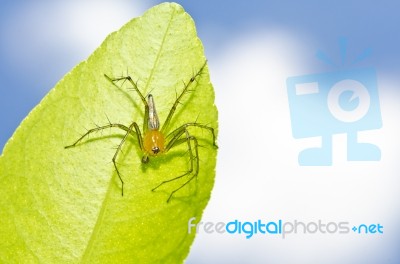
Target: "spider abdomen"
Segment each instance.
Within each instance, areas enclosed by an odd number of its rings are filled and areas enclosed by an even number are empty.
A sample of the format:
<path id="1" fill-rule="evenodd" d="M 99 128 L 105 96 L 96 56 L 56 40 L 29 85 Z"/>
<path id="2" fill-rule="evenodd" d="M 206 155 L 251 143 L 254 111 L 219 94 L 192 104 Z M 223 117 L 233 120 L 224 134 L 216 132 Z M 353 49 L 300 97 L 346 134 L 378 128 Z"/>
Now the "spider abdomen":
<path id="1" fill-rule="evenodd" d="M 144 136 L 143 140 L 143 144 L 144 150 L 148 155 L 154 156 L 158 154 L 163 152 L 165 149 L 165 138 L 163 134 L 158 130 L 149 130 L 149 132 L 148 130 Z"/>

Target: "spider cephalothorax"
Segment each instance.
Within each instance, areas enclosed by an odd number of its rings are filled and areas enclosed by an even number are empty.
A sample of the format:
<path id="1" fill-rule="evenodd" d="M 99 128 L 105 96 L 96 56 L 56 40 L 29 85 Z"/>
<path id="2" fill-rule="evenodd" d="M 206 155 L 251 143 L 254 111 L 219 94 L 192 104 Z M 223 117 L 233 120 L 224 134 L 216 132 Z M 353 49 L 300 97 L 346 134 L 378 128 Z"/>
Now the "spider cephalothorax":
<path id="1" fill-rule="evenodd" d="M 74 147 L 88 135 L 94 132 L 113 127 L 121 129 L 125 131 L 125 135 L 118 146 L 112 160 L 114 166 L 122 185 L 121 192 L 123 196 L 124 190 L 124 182 L 118 169 L 116 159 L 124 143 L 129 135 L 136 137 L 140 148 L 143 152 L 142 163 L 148 163 L 151 157 L 159 156 L 166 153 L 175 146 L 186 143 L 188 148 L 188 152 L 190 157 L 190 169 L 185 173 L 174 178 L 162 182 L 151 191 L 153 191 L 165 184 L 182 178 L 188 175 L 188 178 L 182 185 L 171 192 L 167 201 L 168 203 L 174 194 L 194 179 L 199 174 L 199 162 L 198 143 L 197 138 L 189 133 L 187 127 L 196 127 L 208 130 L 211 133 L 214 147 L 217 147 L 215 133 L 212 127 L 195 122 L 183 124 L 171 132 L 166 135 L 165 133 L 168 127 L 177 107 L 180 103 L 183 97 L 188 91 L 189 86 L 200 76 L 206 65 L 206 61 L 198 72 L 190 78 L 190 79 L 184 86 L 183 90 L 176 99 L 161 129 L 160 124 L 155 105 L 153 96 L 149 94 L 146 99 L 139 90 L 137 85 L 130 76 L 115 78 L 111 78 L 106 75 L 104 76 L 115 85 L 119 81 L 127 81 L 133 86 L 133 90 L 136 91 L 144 105 L 143 137 L 140 129 L 135 121 L 128 127 L 121 124 L 111 122 L 107 125 L 88 130 L 88 131 L 73 144 L 65 147 L 66 148 Z"/>

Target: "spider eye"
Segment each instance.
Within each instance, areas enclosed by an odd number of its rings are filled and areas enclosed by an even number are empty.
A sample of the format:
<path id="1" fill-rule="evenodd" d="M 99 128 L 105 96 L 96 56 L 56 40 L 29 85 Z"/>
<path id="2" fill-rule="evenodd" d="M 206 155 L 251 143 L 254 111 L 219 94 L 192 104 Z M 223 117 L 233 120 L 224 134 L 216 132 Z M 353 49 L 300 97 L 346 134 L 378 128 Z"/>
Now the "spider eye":
<path id="1" fill-rule="evenodd" d="M 158 154 L 160 152 L 160 148 L 158 147 L 154 147 L 153 146 L 152 151 L 154 154 Z"/>

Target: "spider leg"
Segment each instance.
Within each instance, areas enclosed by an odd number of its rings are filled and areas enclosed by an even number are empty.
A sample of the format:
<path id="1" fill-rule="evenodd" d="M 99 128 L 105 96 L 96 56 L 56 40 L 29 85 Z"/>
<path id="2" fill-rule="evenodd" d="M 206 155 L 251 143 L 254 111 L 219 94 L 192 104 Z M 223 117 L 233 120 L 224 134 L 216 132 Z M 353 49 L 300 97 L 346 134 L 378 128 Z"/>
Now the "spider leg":
<path id="1" fill-rule="evenodd" d="M 95 128 L 89 130 L 77 140 L 72 144 L 67 146 L 65 146 L 65 150 L 66 149 L 74 147 L 80 142 L 87 136 L 92 133 L 109 128 L 113 128 L 114 127 L 119 128 L 127 132 L 129 131 L 129 128 L 121 124 L 111 124 L 110 122 L 110 124 L 103 126 Z M 131 132 L 133 132 L 132 130 Z"/>
<path id="2" fill-rule="evenodd" d="M 80 142 L 87 136 L 92 133 L 95 132 L 109 128 L 116 127 L 126 131 L 126 133 L 123 138 L 118 147 L 115 154 L 114 155 L 112 161 L 117 172 L 117 174 L 122 184 L 122 197 L 123 195 L 123 187 L 124 183 L 122 179 L 119 171 L 116 164 L 116 159 L 118 154 L 121 150 L 121 148 L 126 139 L 129 134 L 134 135 L 134 131 L 131 129 L 133 128 L 135 129 L 138 142 L 141 149 L 142 151 L 143 149 L 143 139 L 139 128 L 136 122 L 134 122 L 128 127 L 127 127 L 121 124 L 111 124 L 103 126 L 88 130 L 87 132 L 71 145 L 67 146 L 64 147 L 67 148 L 65 149 L 74 147 Z"/>
<path id="3" fill-rule="evenodd" d="M 179 139 L 179 137 L 173 139 L 173 141 L 171 145 L 171 147 L 179 145 L 185 142 L 187 143 L 189 155 L 190 157 L 190 169 L 185 173 L 181 175 L 171 179 L 163 181 L 159 185 L 152 189 L 152 191 L 154 191 L 160 187 L 165 184 L 182 178 L 188 175 L 192 174 L 192 176 L 179 187 L 171 192 L 169 198 L 167 199 L 167 203 L 168 203 L 174 194 L 185 186 L 194 179 L 198 175 L 199 169 L 198 147 L 198 143 L 197 139 L 193 136 L 192 137 L 186 129 L 187 128 L 185 128 L 181 129 L 180 137 L 184 132 L 186 136 L 187 137 Z M 191 145 L 191 141 L 193 141 L 195 154 L 193 154 L 193 150 Z"/>
<path id="4" fill-rule="evenodd" d="M 139 96 L 144 105 L 145 109 L 145 113 L 143 127 L 143 133 L 146 133 L 147 129 L 148 129 L 147 126 L 149 115 L 149 107 L 147 102 L 145 98 L 138 88 L 137 83 L 138 82 L 134 82 L 130 76 L 116 78 L 112 78 L 105 74 L 104 75 L 112 84 L 118 88 L 121 88 L 115 83 L 122 80 L 123 82 L 127 81 L 133 86 L 133 90 L 135 90 Z"/>
<path id="5" fill-rule="evenodd" d="M 195 81 L 198 76 L 200 76 L 203 70 L 207 64 L 207 62 L 206 60 L 198 72 L 192 76 L 190 80 L 186 83 L 184 83 L 184 88 L 180 94 L 176 99 L 161 129 L 162 132 L 165 133 L 174 114 L 178 105 L 180 104 L 180 101 L 185 93 L 189 92 L 188 88 L 189 88 L 191 84 Z"/>
<path id="6" fill-rule="evenodd" d="M 189 183 L 195 178 L 198 176 L 199 170 L 199 166 L 198 147 L 198 142 L 195 136 L 190 136 L 188 140 L 189 140 L 189 145 L 191 139 L 194 143 L 195 155 L 194 157 L 191 149 L 189 149 L 191 164 L 191 168 L 189 172 L 190 173 L 194 172 L 193 171 L 193 164 L 194 158 L 196 161 L 196 168 L 194 174 L 183 184 L 178 188 L 171 192 L 171 193 L 167 201 L 168 202 L 169 202 L 173 195 L 178 191 Z"/>
<path id="7" fill-rule="evenodd" d="M 183 133 L 182 131 L 186 130 L 189 127 L 197 127 L 209 130 L 212 135 L 213 141 L 213 146 L 217 148 L 218 148 L 217 144 L 216 143 L 216 138 L 214 130 L 215 129 L 209 126 L 200 124 L 193 122 L 191 123 L 187 123 L 179 127 L 167 135 L 167 138 L 172 137 L 172 138 L 166 147 L 166 151 L 168 151 L 173 145 L 177 138 L 181 138 L 180 137 Z"/>
<path id="8" fill-rule="evenodd" d="M 117 166 L 116 161 L 118 155 L 121 150 L 123 144 L 125 143 L 126 139 L 131 132 L 132 132 L 132 128 L 134 127 L 136 131 L 140 147 L 143 151 L 143 140 L 141 135 L 140 130 L 136 122 L 133 122 L 129 127 L 127 132 L 124 136 L 122 140 L 118 146 L 116 151 L 112 159 L 112 161 L 118 176 L 122 184 L 121 191 L 122 197 L 123 195 L 124 185 L 124 181 L 123 181 Z"/>

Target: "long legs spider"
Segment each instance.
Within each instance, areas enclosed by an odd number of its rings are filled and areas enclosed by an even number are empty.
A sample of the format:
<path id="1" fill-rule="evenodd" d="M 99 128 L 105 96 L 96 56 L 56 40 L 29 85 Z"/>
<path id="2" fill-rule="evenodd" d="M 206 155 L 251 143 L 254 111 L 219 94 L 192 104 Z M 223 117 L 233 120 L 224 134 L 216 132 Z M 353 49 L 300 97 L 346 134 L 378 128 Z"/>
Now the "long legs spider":
<path id="1" fill-rule="evenodd" d="M 104 74 L 105 77 L 114 85 L 118 87 L 116 83 L 120 81 L 127 81 L 133 86 L 133 90 L 138 94 L 144 106 L 143 137 L 137 122 L 132 122 L 128 127 L 122 124 L 114 123 L 110 123 L 107 125 L 94 128 L 89 130 L 71 145 L 65 147 L 66 149 L 74 147 L 87 136 L 92 133 L 109 128 L 118 128 L 126 132 L 117 148 L 112 160 L 115 169 L 121 183 L 121 194 L 124 195 L 124 182 L 122 178 L 116 162 L 118 156 L 124 143 L 129 135 L 136 137 L 140 148 L 143 153 L 141 162 L 145 164 L 149 162 L 150 157 L 156 157 L 164 154 L 178 145 L 186 143 L 190 160 L 189 170 L 183 174 L 162 182 L 152 189 L 153 192 L 163 185 L 183 178 L 187 176 L 188 178 L 182 185 L 171 192 L 167 200 L 169 203 L 174 194 L 196 178 L 199 172 L 199 155 L 198 148 L 199 146 L 197 138 L 189 133 L 188 127 L 196 127 L 207 130 L 212 134 L 213 146 L 217 148 L 214 128 L 207 125 L 200 124 L 196 122 L 186 123 L 180 126 L 165 136 L 167 130 L 171 120 L 177 108 L 185 94 L 190 91 L 189 88 L 196 78 L 200 76 L 207 62 L 206 61 L 196 74 L 192 76 L 188 82 L 184 83 L 184 87 L 182 91 L 176 99 L 163 125 L 160 130 L 160 124 L 156 109 L 154 99 L 150 93 L 146 99 L 139 90 L 137 85 L 130 76 L 115 78 L 111 78 Z"/>

